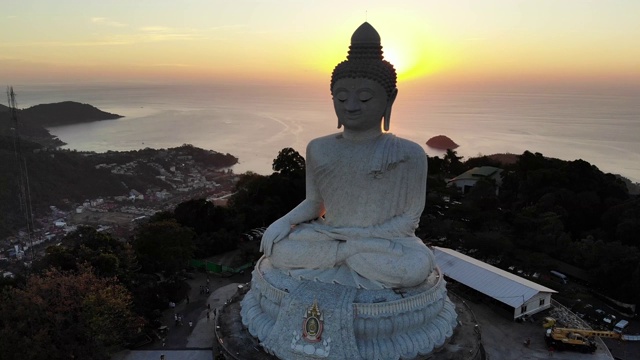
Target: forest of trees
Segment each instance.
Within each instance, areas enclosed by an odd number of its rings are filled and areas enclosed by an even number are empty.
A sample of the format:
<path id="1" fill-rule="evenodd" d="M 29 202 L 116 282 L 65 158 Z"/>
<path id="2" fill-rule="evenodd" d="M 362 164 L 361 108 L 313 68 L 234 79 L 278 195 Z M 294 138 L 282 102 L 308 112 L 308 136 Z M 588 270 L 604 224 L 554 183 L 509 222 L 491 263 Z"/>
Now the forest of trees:
<path id="1" fill-rule="evenodd" d="M 625 182 L 615 175 L 604 173 L 584 160 L 566 161 L 545 157 L 539 153 L 526 152 L 518 156 L 515 164 L 503 165 L 488 157 L 474 158 L 464 162 L 451 149 L 443 159 L 437 158 L 430 159 L 428 201 L 419 231 L 423 240 L 446 238 L 449 246 L 477 250 L 480 257 L 517 260 L 519 264 L 531 270 L 552 270 L 555 264 L 565 263 L 583 270 L 589 275 L 592 286 L 607 295 L 629 303 L 640 303 L 640 245 L 637 235 L 640 228 L 640 196 L 629 194 Z M 481 181 L 464 197 L 447 187 L 444 180 L 476 166 L 499 166 L 504 169 L 498 196 L 494 184 L 487 181 Z M 443 195 L 449 195 L 459 200 L 460 204 L 444 210 Z M 445 217 L 432 216 L 438 211 L 445 212 Z"/>
<path id="2" fill-rule="evenodd" d="M 46 359 L 68 358 L 68 353 L 80 357 L 91 349 L 95 359 L 106 358 L 113 349 L 122 346 L 140 329 L 153 328 L 169 301 L 177 302 L 186 295 L 187 286 L 182 275 L 190 259 L 204 258 L 243 246 L 242 233 L 257 227 L 267 226 L 298 204 L 304 197 L 305 159 L 293 149 L 285 148 L 273 162 L 273 174 L 266 176 L 249 173 L 240 176 L 235 193 L 227 207 L 218 207 L 203 199 L 193 199 L 179 205 L 172 211 L 157 213 L 146 223 L 140 225 L 130 239 L 115 239 L 109 234 L 84 226 L 65 237 L 60 246 L 49 247 L 45 256 L 18 278 L 0 283 L 0 348 L 18 349 L 26 354 L 47 354 Z M 629 194 L 624 183 L 614 175 L 604 173 L 583 160 L 563 161 L 528 152 L 518 156 L 515 164 L 503 165 L 488 157 L 463 160 L 451 149 L 443 158 L 435 157 L 429 159 L 427 203 L 417 234 L 428 243 L 435 239 L 446 238 L 450 246 L 477 250 L 477 257 L 515 261 L 532 269 L 547 269 L 558 261 L 584 269 L 591 275 L 594 288 L 621 301 L 640 303 L 640 255 L 637 237 L 640 221 L 640 197 Z M 481 181 L 464 197 L 447 184 L 446 180 L 470 168 L 485 165 L 499 166 L 504 169 L 501 187 L 497 195 L 494 182 Z M 259 255 L 256 241 L 241 252 L 243 262 L 254 261 Z M 20 358 L 1 352 L 0 360 Z M 50 340 L 45 334 L 60 334 Z M 97 309 L 99 303 L 106 307 Z"/>
<path id="3" fill-rule="evenodd" d="M 177 303 L 186 296 L 188 289 L 184 272 L 190 259 L 207 257 L 237 249 L 244 230 L 270 223 L 290 206 L 297 204 L 304 195 L 304 159 L 294 151 L 285 149 L 274 162 L 274 174 L 270 176 L 247 174 L 238 184 L 238 193 L 229 207 L 218 207 L 203 199 L 194 199 L 178 205 L 173 211 L 156 213 L 147 223 L 139 225 L 131 239 L 119 239 L 90 227 L 81 227 L 65 236 L 60 245 L 47 247 L 45 256 L 34 263 L 31 268 L 24 268 L 15 279 L 0 279 L 0 349 L 13 349 L 0 352 L 0 360 L 19 359 L 60 359 L 75 358 L 108 359 L 110 354 L 124 346 L 139 333 L 158 328 L 161 311 L 167 309 L 170 301 Z M 243 252 L 247 258 L 243 262 L 257 260 L 257 245 Z M 260 210 L 267 214 L 256 217 Z"/>

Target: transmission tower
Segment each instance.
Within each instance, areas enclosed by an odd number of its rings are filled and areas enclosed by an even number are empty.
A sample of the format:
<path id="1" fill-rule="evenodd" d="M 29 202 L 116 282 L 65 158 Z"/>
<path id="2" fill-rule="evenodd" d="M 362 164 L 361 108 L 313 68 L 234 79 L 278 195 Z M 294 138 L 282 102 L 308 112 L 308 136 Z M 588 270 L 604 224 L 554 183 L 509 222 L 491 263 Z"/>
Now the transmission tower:
<path id="1" fill-rule="evenodd" d="M 13 133 L 14 155 L 18 166 L 19 180 L 19 189 L 18 194 L 20 207 L 20 211 L 24 218 L 26 226 L 27 239 L 31 252 L 31 257 L 33 261 L 35 258 L 33 243 L 34 229 L 33 212 L 31 198 L 27 165 L 21 144 L 19 129 L 20 125 L 18 121 L 18 115 L 16 98 L 12 87 L 7 87 L 7 95 L 10 112 L 10 127 Z"/>

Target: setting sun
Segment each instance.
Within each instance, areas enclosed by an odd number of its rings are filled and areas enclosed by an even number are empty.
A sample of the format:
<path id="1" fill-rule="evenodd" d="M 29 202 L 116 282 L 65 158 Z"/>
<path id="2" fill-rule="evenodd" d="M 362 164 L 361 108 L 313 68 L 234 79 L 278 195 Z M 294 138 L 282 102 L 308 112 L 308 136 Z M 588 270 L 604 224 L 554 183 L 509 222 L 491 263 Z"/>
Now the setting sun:
<path id="1" fill-rule="evenodd" d="M 408 58 L 403 54 L 396 48 L 392 46 L 383 46 L 383 53 L 384 59 L 390 62 L 394 67 L 399 77 L 403 75 L 406 72 L 407 66 L 406 60 Z"/>
<path id="2" fill-rule="evenodd" d="M 640 48 L 628 47 L 639 36 L 634 15 L 640 6 L 617 1 L 589 3 L 543 1 L 515 2 L 495 0 L 462 4 L 458 2 L 408 2 L 401 7 L 378 1 L 369 1 L 366 6 L 329 0 L 319 3 L 293 2 L 284 6 L 271 1 L 232 5 L 217 1 L 196 0 L 180 8 L 178 17 L 173 3 L 153 7 L 105 6 L 75 6 L 74 2 L 62 1 L 54 7 L 41 0 L 36 0 L 41 6 L 17 6 L 4 16 L 0 26 L 7 31 L 0 32 L 0 77 L 10 83 L 124 81 L 195 82 L 286 82 L 319 84 L 338 63 L 346 59 L 349 36 L 357 26 L 366 21 L 372 24 L 380 34 L 385 58 L 395 66 L 399 80 L 417 83 L 425 80 L 465 86 L 494 80 L 521 83 L 530 79 L 581 79 L 599 82 L 639 81 L 638 62 Z M 24 29 L 18 34 L 9 36 L 15 28 Z M 53 9 L 65 17 L 51 16 Z M 39 26 L 23 26 L 31 23 Z"/>

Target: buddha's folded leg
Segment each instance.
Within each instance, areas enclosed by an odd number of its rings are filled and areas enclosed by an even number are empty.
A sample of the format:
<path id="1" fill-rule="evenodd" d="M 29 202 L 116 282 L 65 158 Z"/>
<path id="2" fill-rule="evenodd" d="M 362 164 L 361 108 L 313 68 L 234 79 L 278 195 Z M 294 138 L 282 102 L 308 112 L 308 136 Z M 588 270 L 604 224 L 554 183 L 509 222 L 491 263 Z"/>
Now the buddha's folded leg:
<path id="1" fill-rule="evenodd" d="M 276 267 L 282 269 L 326 269 L 336 267 L 336 258 L 338 247 L 340 241 L 332 240 L 309 240 L 285 238 L 273 245 L 273 250 L 270 259 L 271 263 Z"/>
<path id="2" fill-rule="evenodd" d="M 361 276 L 381 283 L 390 288 L 397 288 L 410 287 L 418 285 L 424 281 L 432 270 L 434 265 L 432 258 L 427 252 L 417 251 L 406 251 L 400 255 L 396 253 L 360 253 L 352 255 L 346 260 L 346 264 Z"/>

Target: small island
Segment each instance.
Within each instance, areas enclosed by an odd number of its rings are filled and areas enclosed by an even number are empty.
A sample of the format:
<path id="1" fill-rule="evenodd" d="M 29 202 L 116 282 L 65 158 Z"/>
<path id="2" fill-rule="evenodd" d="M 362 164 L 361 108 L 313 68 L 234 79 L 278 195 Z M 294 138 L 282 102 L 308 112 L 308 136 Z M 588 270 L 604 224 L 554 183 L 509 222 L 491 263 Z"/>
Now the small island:
<path id="1" fill-rule="evenodd" d="M 444 135 L 438 135 L 429 139 L 426 143 L 426 145 L 432 148 L 443 150 L 451 149 L 455 149 L 460 146 L 448 137 Z"/>

